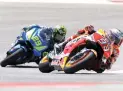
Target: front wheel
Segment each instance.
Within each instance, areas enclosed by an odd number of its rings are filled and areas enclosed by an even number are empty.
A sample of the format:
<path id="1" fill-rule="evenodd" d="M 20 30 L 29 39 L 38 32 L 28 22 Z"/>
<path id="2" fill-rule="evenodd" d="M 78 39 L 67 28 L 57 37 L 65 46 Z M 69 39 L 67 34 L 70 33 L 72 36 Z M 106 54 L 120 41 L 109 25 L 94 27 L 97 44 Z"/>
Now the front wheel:
<path id="1" fill-rule="evenodd" d="M 88 62 L 95 60 L 96 58 L 95 54 L 91 51 L 83 53 L 81 53 L 81 52 L 76 54 L 75 56 L 71 58 L 65 66 L 64 68 L 64 72 L 68 74 L 72 74 L 86 67 L 87 65 L 88 67 Z"/>
<path id="2" fill-rule="evenodd" d="M 1 66 L 2 67 L 6 67 L 8 65 L 16 65 L 16 61 L 18 58 L 23 56 L 25 51 L 21 48 L 19 49 L 10 55 L 6 57 L 3 61 L 2 60 L 0 64 Z"/>
<path id="3" fill-rule="evenodd" d="M 49 73 L 53 71 L 55 69 L 53 68 L 55 67 L 51 66 L 51 62 L 49 61 L 49 57 L 48 59 L 46 55 L 41 61 L 39 64 L 39 70 L 43 73 Z"/>

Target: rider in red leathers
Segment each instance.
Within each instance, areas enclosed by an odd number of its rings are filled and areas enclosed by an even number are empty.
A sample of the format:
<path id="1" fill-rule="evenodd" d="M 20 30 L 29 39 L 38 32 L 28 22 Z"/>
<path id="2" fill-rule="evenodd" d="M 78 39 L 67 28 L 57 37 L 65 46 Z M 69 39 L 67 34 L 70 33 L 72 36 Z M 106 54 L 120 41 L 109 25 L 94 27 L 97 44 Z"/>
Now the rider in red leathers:
<path id="1" fill-rule="evenodd" d="M 110 35 L 111 36 L 115 37 L 114 38 L 113 50 L 112 54 L 110 58 L 105 61 L 107 62 L 103 64 L 103 67 L 106 69 L 111 69 L 112 63 L 113 65 L 119 55 L 119 51 L 120 53 L 119 48 L 120 47 L 123 41 L 123 32 L 119 31 L 121 30 L 115 29 L 110 29 L 112 30 L 107 30 L 111 32 Z M 58 48 L 63 49 L 66 44 L 73 39 L 81 35 L 90 35 L 94 33 L 95 32 L 97 32 L 93 29 L 95 28 L 91 25 L 87 26 L 85 28 L 78 31 L 77 34 L 74 35 L 68 38 L 68 39 L 61 43 L 57 45 L 56 44 L 56 48 Z"/>
<path id="2" fill-rule="evenodd" d="M 116 61 L 119 55 L 120 51 L 119 49 L 123 41 L 123 32 L 117 29 L 112 29 L 108 31 L 111 31 L 112 35 L 115 37 L 115 41 L 113 47 L 113 51 L 111 57 L 107 60 L 105 65 L 106 67 L 106 69 L 111 69 L 112 63 L 113 65 Z"/>

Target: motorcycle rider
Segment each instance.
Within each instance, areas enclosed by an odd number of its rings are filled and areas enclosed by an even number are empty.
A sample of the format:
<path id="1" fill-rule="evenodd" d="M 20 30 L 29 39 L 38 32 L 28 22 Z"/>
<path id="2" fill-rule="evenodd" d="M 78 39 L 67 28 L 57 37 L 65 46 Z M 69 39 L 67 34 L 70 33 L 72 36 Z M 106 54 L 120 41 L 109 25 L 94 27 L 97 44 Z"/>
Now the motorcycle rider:
<path id="1" fill-rule="evenodd" d="M 108 59 L 107 60 L 105 64 L 105 68 L 107 69 L 111 69 L 112 63 L 113 65 L 116 61 L 119 55 L 120 51 L 119 49 L 123 41 L 123 32 L 121 30 L 117 29 L 111 29 L 107 31 L 106 31 L 109 37 L 110 36 L 115 37 L 114 38 L 113 51 L 111 57 Z M 111 38 L 112 37 L 110 37 L 110 38 Z"/>
<path id="2" fill-rule="evenodd" d="M 105 66 L 106 69 L 111 69 L 112 64 L 114 64 L 115 63 L 117 58 L 118 58 L 120 51 L 119 49 L 123 41 L 123 32 L 121 30 L 117 29 L 113 28 L 115 29 L 106 30 L 105 32 L 106 32 L 108 36 L 113 36 L 115 41 L 113 47 L 113 51 L 111 57 L 108 59 L 107 60 L 105 64 L 102 66 Z M 78 34 L 80 34 L 80 35 L 84 33 L 83 31 L 85 31 L 85 34 L 89 35 L 88 34 L 90 35 L 94 33 L 95 31 L 93 26 L 91 25 L 86 27 L 85 28 L 84 30 L 80 30 L 79 29 Z"/>
<path id="3" fill-rule="evenodd" d="M 24 33 L 25 32 L 27 32 L 31 30 L 36 28 L 35 32 L 36 31 L 40 31 L 39 37 L 40 36 L 42 36 L 42 32 L 44 36 L 45 34 L 44 38 L 45 36 L 47 41 L 48 47 L 48 48 L 43 54 L 43 56 L 47 55 L 48 53 L 49 52 L 54 49 L 54 44 L 56 43 L 60 43 L 64 41 L 65 39 L 66 34 L 67 30 L 65 27 L 66 26 L 60 25 L 58 25 L 54 27 L 50 27 L 35 25 L 31 25 L 27 27 L 26 27 L 23 28 Z"/>
<path id="4" fill-rule="evenodd" d="M 106 31 L 104 30 L 109 37 L 110 35 L 110 39 L 112 36 L 114 39 L 114 43 L 112 47 L 113 47 L 113 51 L 112 54 L 109 59 L 106 60 L 106 63 L 105 63 L 101 66 L 105 69 L 109 69 L 107 70 L 111 69 L 112 63 L 113 65 L 115 61 L 116 62 L 117 57 L 118 58 L 120 52 L 119 49 L 123 41 L 123 32 L 121 30 L 117 29 L 111 29 Z M 70 41 L 75 38 L 83 34 L 88 35 L 90 35 L 94 33 L 95 32 L 97 32 L 93 29 L 95 28 L 91 25 L 90 25 L 88 26 L 87 26 L 83 29 L 78 31 L 77 34 L 74 35 L 69 38 L 63 42 L 57 45 L 56 46 L 55 44 L 56 48 L 61 48 L 62 51 L 64 47 L 69 41 Z"/>

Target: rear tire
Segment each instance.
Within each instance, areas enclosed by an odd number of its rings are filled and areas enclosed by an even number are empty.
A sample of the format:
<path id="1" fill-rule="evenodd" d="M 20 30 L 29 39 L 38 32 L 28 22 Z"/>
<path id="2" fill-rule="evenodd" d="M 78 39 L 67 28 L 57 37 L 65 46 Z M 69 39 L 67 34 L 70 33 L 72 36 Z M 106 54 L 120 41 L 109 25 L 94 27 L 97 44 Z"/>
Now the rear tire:
<path id="1" fill-rule="evenodd" d="M 24 53 L 25 51 L 21 48 L 19 49 L 15 52 L 8 56 L 2 61 L 1 61 L 0 65 L 2 66 L 0 67 L 6 67 L 8 65 L 16 65 L 16 61 L 18 57 L 21 57 Z"/>
<path id="2" fill-rule="evenodd" d="M 64 66 L 66 67 L 64 67 L 64 72 L 68 74 L 72 74 L 86 67 L 87 67 L 88 63 L 89 60 L 93 60 L 97 57 L 95 55 L 91 50 L 83 59 L 73 65 L 69 67 Z M 70 62 L 72 60 L 67 61 Z"/>
<path id="3" fill-rule="evenodd" d="M 41 63 L 39 63 L 39 70 L 43 73 L 49 73 L 53 71 L 54 69 L 50 64 L 50 62 L 48 60 L 47 62 Z"/>

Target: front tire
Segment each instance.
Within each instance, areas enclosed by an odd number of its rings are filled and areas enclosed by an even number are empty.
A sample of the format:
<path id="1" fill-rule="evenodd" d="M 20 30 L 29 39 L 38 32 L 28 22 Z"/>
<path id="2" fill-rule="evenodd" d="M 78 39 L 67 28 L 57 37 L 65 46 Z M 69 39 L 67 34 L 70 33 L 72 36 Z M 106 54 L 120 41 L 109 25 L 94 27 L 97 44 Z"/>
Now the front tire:
<path id="1" fill-rule="evenodd" d="M 39 65 L 39 70 L 43 73 L 49 73 L 53 71 L 54 69 L 50 64 L 50 62 L 48 60 L 47 62 L 41 63 Z"/>
<path id="2" fill-rule="evenodd" d="M 78 61 L 77 63 L 72 64 L 71 66 L 68 67 L 66 66 L 64 67 L 64 72 L 68 74 L 72 74 L 86 67 L 86 66 L 88 66 L 88 61 L 91 61 L 94 60 L 96 58 L 95 54 L 92 51 L 83 54 L 82 56 L 85 54 L 87 55 L 85 57 L 84 56 L 82 60 L 80 60 L 78 59 L 78 60 L 74 60 L 74 61 Z M 72 62 L 72 60 L 70 60 L 68 62 L 69 65 Z M 78 55 L 81 55 L 81 53 L 79 53 Z M 75 56 L 75 57 L 77 57 Z M 79 60 L 79 61 L 78 60 Z"/>
<path id="3" fill-rule="evenodd" d="M 8 65 L 16 65 L 16 62 L 17 58 L 21 57 L 24 53 L 25 51 L 21 48 L 19 49 L 15 52 L 8 56 L 2 61 L 1 60 L 1 64 L 0 62 L 1 67 L 6 67 Z"/>

